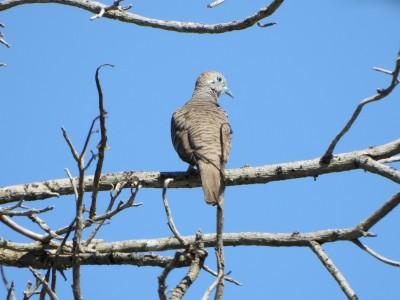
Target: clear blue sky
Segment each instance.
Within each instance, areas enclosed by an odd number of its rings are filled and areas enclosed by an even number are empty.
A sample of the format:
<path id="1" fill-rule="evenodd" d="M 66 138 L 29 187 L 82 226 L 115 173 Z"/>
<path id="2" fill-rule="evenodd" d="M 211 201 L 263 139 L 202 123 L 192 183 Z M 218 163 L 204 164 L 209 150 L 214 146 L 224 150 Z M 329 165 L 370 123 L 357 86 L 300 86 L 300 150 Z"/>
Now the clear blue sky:
<path id="1" fill-rule="evenodd" d="M 216 70 L 224 74 L 236 99 L 221 96 L 221 104 L 228 113 L 234 133 L 232 151 L 227 168 L 237 168 L 247 164 L 253 166 L 315 158 L 321 156 L 331 140 L 349 118 L 358 102 L 389 83 L 390 77 L 371 69 L 374 65 L 392 70 L 400 43 L 400 4 L 396 1 L 286 1 L 274 15 L 264 22 L 277 21 L 279 25 L 263 29 L 256 26 L 247 30 L 219 35 L 197 35 L 168 32 L 105 19 L 88 21 L 92 14 L 75 8 L 57 5 L 28 5 L 14 8 L 0 14 L 0 22 L 7 25 L 2 31 L 13 48 L 0 47 L 0 62 L 9 64 L 0 70 L 0 135 L 3 142 L 0 148 L 1 186 L 67 177 L 63 169 L 68 167 L 75 176 L 77 169 L 59 128 L 64 126 L 79 150 L 92 120 L 97 114 L 97 93 L 94 81 L 95 68 L 100 64 L 111 63 L 117 67 L 101 70 L 101 76 L 106 108 L 109 113 L 107 123 L 110 149 L 106 154 L 104 172 L 139 170 L 179 171 L 188 168 L 177 156 L 171 144 L 169 130 L 171 114 L 191 97 L 196 77 L 205 70 Z M 290 232 L 352 227 L 370 214 L 399 190 L 395 183 L 361 171 L 320 176 L 316 181 L 311 178 L 259 185 L 228 188 L 226 193 L 225 232 Z M 345 299 L 343 293 L 310 249 L 303 248 L 226 247 L 226 267 L 243 287 L 226 284 L 225 299 Z M 361 299 L 398 299 L 400 270 L 376 261 L 347 241 L 323 246 Z M 81 269 L 84 299 L 157 299 L 157 277 L 162 269 L 113 266 L 86 266 Z M 235 0 L 213 9 L 206 9 L 207 1 L 135 1 L 132 12 L 154 18 L 211 23 L 243 19 L 265 5 L 265 0 L 243 1 Z M 169 236 L 160 190 L 142 189 L 136 199 L 145 205 L 120 213 L 97 237 L 107 241 L 153 238 Z M 384 101 L 367 106 L 354 126 L 337 147 L 336 153 L 357 150 L 399 139 L 399 89 Z M 168 196 L 176 225 L 183 235 L 192 235 L 200 228 L 207 233 L 215 231 L 215 210 L 204 203 L 201 189 L 169 190 Z M 400 213 L 398 208 L 371 230 L 379 236 L 364 242 L 384 256 L 399 260 Z M 56 206 L 55 211 L 42 216 L 53 229 L 70 223 L 74 213 L 74 198 L 69 196 L 30 204 L 35 207 Z M 28 270 L 6 268 L 7 279 L 15 281 L 17 296 L 21 298 L 27 280 L 33 278 Z M 189 291 L 186 299 L 198 299 L 215 279 L 204 272 Z M 57 293 L 61 299 L 71 299 L 72 272 L 67 272 L 67 282 L 59 279 Z M 0 224 L 1 237 L 15 241 L 26 241 Z M 168 285 L 173 288 L 185 270 L 178 270 L 169 278 Z M 215 267 L 213 249 L 209 249 L 208 265 Z M 108 192 L 99 197 L 103 207 L 108 203 Z M 17 221 L 37 231 L 30 221 Z M 5 299 L 5 289 L 0 285 L 0 298 Z M 96 145 L 97 135 L 91 146 Z"/>

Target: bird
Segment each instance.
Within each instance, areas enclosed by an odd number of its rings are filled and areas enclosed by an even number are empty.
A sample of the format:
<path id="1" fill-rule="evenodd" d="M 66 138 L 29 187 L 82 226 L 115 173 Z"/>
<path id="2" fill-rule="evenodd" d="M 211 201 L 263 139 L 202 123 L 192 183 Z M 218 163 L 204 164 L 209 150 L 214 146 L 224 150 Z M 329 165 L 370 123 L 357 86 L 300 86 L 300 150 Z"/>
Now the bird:
<path id="1" fill-rule="evenodd" d="M 233 95 L 227 86 L 227 82 L 224 76 L 218 72 L 212 71 L 205 71 L 197 78 L 192 98 L 185 104 L 174 112 L 171 119 L 171 137 L 173 146 L 181 159 L 185 162 L 189 164 L 189 171 L 196 167 L 200 174 L 204 196 L 206 203 L 212 205 L 217 205 L 220 195 L 224 192 L 225 186 L 224 172 L 231 148 L 231 140 L 232 130 L 228 120 L 228 115 L 220 106 L 218 101 L 221 94 L 226 94 L 233 98 Z"/>

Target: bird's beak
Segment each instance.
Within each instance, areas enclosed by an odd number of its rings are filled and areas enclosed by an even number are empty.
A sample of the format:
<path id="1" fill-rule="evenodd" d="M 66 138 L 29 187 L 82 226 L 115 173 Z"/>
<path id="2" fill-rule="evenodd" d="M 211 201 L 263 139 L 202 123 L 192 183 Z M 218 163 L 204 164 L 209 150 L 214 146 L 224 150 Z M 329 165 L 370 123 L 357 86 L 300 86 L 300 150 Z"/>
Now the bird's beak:
<path id="1" fill-rule="evenodd" d="M 234 98 L 234 97 L 231 91 L 226 87 L 224 89 L 224 93 L 228 95 L 233 98 Z"/>

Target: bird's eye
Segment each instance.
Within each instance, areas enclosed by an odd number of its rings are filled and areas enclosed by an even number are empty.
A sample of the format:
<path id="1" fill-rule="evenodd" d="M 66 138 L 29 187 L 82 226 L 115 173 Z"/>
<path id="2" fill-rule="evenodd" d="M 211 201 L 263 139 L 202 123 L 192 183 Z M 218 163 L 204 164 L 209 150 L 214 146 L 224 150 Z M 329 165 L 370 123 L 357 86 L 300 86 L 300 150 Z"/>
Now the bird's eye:
<path id="1" fill-rule="evenodd" d="M 222 77 L 219 76 L 215 79 L 217 79 L 217 81 L 221 83 L 223 81 Z"/>

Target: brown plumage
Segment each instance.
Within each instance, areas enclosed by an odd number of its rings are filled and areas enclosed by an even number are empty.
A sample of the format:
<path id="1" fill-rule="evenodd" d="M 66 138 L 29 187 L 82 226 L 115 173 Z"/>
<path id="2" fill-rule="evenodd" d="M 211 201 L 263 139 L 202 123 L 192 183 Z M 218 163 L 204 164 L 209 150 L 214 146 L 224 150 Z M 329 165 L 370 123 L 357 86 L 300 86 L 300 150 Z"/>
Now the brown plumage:
<path id="1" fill-rule="evenodd" d="M 219 73 L 211 71 L 202 73 L 197 80 L 192 98 L 181 108 L 174 113 L 171 120 L 171 136 L 174 147 L 181 159 L 192 166 L 197 166 L 200 173 L 205 200 L 208 204 L 217 205 L 219 196 L 225 188 L 224 177 L 224 170 L 231 148 L 231 130 L 226 112 L 220 106 L 218 102 L 218 97 L 224 93 L 233 96 L 227 87 L 225 78 Z"/>

